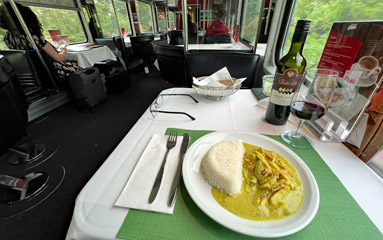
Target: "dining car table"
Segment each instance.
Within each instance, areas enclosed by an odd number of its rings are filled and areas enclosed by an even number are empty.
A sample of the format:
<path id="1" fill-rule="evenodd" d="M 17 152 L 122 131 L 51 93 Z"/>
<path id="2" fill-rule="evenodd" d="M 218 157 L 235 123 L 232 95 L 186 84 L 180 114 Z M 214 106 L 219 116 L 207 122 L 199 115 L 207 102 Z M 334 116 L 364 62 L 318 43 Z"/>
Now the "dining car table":
<path id="1" fill-rule="evenodd" d="M 259 103 L 251 90 L 243 89 L 220 101 L 210 100 L 200 95 L 192 88 L 173 88 L 162 91 L 162 94 L 188 94 L 197 99 L 197 103 L 187 96 L 178 95 L 174 96 L 164 95 L 161 110 L 168 111 L 184 112 L 195 118 L 195 121 L 183 114 L 158 113 L 153 117 L 149 107 L 122 140 L 84 187 L 77 197 L 71 223 L 65 239 L 237 239 L 254 239 L 257 233 L 248 234 L 239 226 L 231 226 L 225 223 L 237 218 L 219 219 L 202 204 L 197 201 L 198 193 L 191 193 L 188 185 L 191 180 L 185 178 L 185 169 L 181 170 L 183 175 L 172 214 L 167 214 L 150 211 L 145 211 L 116 206 L 116 202 L 136 168 L 140 166 L 139 160 L 143 157 L 149 142 L 157 135 L 161 136 L 173 129 L 178 130 L 179 134 L 189 133 L 190 141 L 189 152 L 193 147 L 193 143 L 213 133 L 223 133 L 258 136 L 268 142 L 283 145 L 283 151 L 291 151 L 302 159 L 316 181 L 318 188 L 313 187 L 303 190 L 309 194 L 318 190 L 319 195 L 310 200 L 305 197 L 305 201 L 317 201 L 316 209 L 310 209 L 311 213 L 305 223 L 298 223 L 296 230 L 286 229 L 284 234 L 273 233 L 264 237 L 282 237 L 287 234 L 289 239 L 383 239 L 383 180 L 347 148 L 341 143 L 318 141 L 305 127 L 301 130 L 312 139 L 312 147 L 305 149 L 299 149 L 288 147 L 280 141 L 279 135 L 282 131 L 296 129 L 297 121 L 292 115 L 284 126 L 271 125 L 264 120 L 265 108 Z M 267 227 L 270 221 L 257 226 L 261 233 L 262 226 Z M 295 215 L 305 215 L 299 211 Z M 158 171 L 154 171 L 151 175 L 155 176 Z M 161 161 L 163 157 L 159 156 L 157 160 Z M 300 229 L 299 224 L 305 225 Z"/>
<path id="2" fill-rule="evenodd" d="M 66 59 L 69 60 L 73 60 L 77 61 L 78 65 L 83 68 L 93 67 L 94 64 L 101 61 L 109 59 L 112 60 L 117 61 L 116 57 L 109 47 L 100 45 L 71 45 L 67 47 L 67 54 Z"/>

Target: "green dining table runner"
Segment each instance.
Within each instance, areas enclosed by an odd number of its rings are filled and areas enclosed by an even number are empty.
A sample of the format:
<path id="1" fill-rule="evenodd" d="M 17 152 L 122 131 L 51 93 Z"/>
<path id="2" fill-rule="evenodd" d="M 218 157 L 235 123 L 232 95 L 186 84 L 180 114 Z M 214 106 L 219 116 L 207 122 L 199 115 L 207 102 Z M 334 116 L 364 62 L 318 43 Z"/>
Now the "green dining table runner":
<path id="1" fill-rule="evenodd" d="M 280 239 L 322 239 L 326 240 L 349 239 L 365 239 L 369 240 L 378 239 L 383 239 L 383 235 L 372 222 L 334 174 L 313 148 L 299 149 L 284 144 L 296 153 L 305 162 L 312 172 L 317 182 L 320 193 L 320 202 L 318 212 L 310 224 L 300 231 L 291 235 L 279 238 Z M 126 239 L 241 239 L 257 239 L 257 238 L 241 234 L 228 229 L 222 226 L 211 219 L 203 212 L 198 207 L 192 200 L 185 187 L 183 181 L 181 181 L 174 210 L 172 215 L 158 213 L 133 209 L 130 209 L 116 237 Z M 190 134 L 190 141 L 189 146 L 200 137 L 213 131 L 200 130 L 193 130 L 177 129 L 179 137 L 185 133 Z M 266 135 L 279 142 L 284 143 L 278 136 Z M 358 176 L 355 176 L 355 181 L 357 181 Z M 165 132 L 168 134 L 170 129 Z"/>

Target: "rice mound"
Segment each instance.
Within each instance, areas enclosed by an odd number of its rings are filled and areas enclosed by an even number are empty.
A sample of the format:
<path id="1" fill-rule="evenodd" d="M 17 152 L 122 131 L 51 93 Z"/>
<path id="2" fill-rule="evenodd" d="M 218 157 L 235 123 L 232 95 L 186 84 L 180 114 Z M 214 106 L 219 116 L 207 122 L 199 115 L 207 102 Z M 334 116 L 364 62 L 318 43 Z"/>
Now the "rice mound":
<path id="1" fill-rule="evenodd" d="M 242 169 L 243 157 L 245 150 L 242 142 L 238 141 L 228 141 L 222 142 L 216 144 L 211 147 L 204 157 L 201 164 L 202 172 L 205 178 L 209 184 L 218 189 L 229 195 L 235 195 L 239 193 L 241 189 L 242 183 Z"/>

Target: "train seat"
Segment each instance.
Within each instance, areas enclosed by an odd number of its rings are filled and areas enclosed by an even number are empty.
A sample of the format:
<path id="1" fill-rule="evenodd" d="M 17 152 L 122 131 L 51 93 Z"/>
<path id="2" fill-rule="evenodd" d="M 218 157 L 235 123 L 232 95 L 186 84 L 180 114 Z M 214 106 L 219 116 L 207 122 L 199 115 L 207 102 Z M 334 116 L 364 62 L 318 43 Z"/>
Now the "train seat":
<path id="1" fill-rule="evenodd" d="M 29 106 L 18 82 L 17 75 L 14 70 L 15 69 L 5 56 L 0 55 L 0 112 L 5 113 L 2 118 L 2 122 L 0 125 L 0 159 L 6 158 L 10 164 L 17 164 L 34 161 L 41 158 L 46 149 L 44 144 L 38 144 L 27 141 L 29 142 L 17 143 L 21 138 L 26 135 L 26 131 L 28 123 L 28 115 L 27 111 Z"/>
<path id="2" fill-rule="evenodd" d="M 246 53 L 232 53 L 204 52 L 192 53 L 187 53 L 186 57 L 187 61 L 187 76 L 188 86 L 191 86 L 192 82 L 192 77 L 206 76 L 210 75 L 224 67 L 227 67 L 232 77 L 239 78 L 248 77 L 242 84 L 242 88 L 250 88 L 258 86 L 262 86 L 262 83 L 254 82 L 256 74 L 257 67 L 259 60 L 259 55 Z"/>
<path id="3" fill-rule="evenodd" d="M 204 36 L 203 42 L 206 44 L 223 43 L 231 43 L 231 39 L 230 35 L 213 35 L 209 36 Z"/>
<path id="4" fill-rule="evenodd" d="M 154 53 L 152 43 L 154 40 L 154 36 L 155 35 L 152 34 L 148 35 L 143 35 L 132 37 L 130 37 L 131 44 L 133 51 L 134 54 L 136 58 L 143 59 L 145 66 L 145 72 L 149 74 L 149 68 L 151 65 L 153 61 L 154 57 Z"/>
<path id="5" fill-rule="evenodd" d="M 183 41 L 183 31 L 181 30 L 173 30 L 169 31 L 169 45 L 180 45 L 184 44 Z"/>
<path id="6" fill-rule="evenodd" d="M 46 72 L 43 70 L 41 62 L 36 53 L 36 51 L 32 50 L 22 50 L 11 49 L 7 50 L 0 50 L 0 54 L 6 57 L 11 64 L 15 68 L 15 72 L 18 80 L 23 90 L 25 95 L 28 96 L 38 91 L 42 88 L 41 78 L 46 75 Z"/>
<path id="7" fill-rule="evenodd" d="M 155 41 L 153 45 L 155 54 L 159 65 L 161 78 L 168 82 L 177 86 L 187 86 L 186 79 L 185 63 L 184 52 L 183 47 L 177 46 L 168 45 L 163 43 L 159 41 Z"/>

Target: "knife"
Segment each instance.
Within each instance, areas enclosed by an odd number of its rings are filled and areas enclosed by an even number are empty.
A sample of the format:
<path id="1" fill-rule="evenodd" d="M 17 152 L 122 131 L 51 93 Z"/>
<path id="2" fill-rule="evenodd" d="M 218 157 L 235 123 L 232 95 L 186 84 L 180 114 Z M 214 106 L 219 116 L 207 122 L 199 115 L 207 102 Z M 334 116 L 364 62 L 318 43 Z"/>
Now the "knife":
<path id="1" fill-rule="evenodd" d="M 182 140 L 178 166 L 175 177 L 174 176 L 173 182 L 171 188 L 170 195 L 169 199 L 168 206 L 171 207 L 174 205 L 177 193 L 178 186 L 179 184 L 181 171 L 183 160 L 184 157 L 188 147 L 189 141 L 189 136 L 186 132 L 183 136 L 183 140 Z"/>

